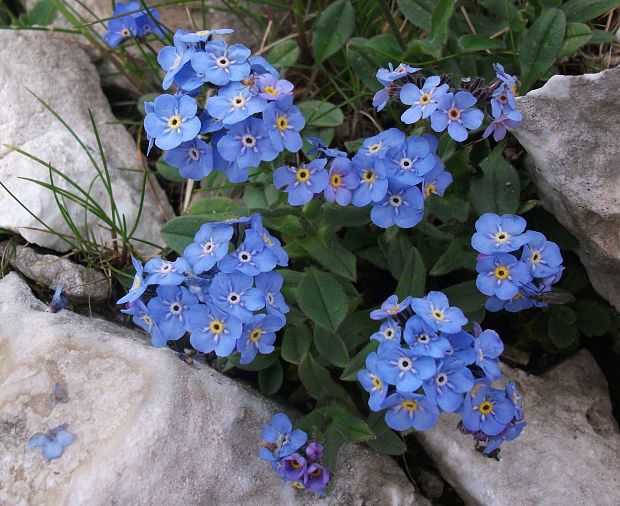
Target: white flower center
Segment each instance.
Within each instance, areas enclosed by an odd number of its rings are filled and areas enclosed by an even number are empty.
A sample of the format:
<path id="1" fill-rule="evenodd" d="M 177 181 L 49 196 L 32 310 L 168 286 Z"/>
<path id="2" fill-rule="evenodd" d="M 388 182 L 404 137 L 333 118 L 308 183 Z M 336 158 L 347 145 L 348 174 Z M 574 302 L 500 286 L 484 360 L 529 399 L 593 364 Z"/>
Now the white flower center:
<path id="1" fill-rule="evenodd" d="M 252 256 L 250 252 L 245 251 L 241 251 L 238 255 L 238 258 L 241 263 L 248 263 L 252 260 Z"/>
<path id="2" fill-rule="evenodd" d="M 215 243 L 211 240 L 207 241 L 209 242 L 204 243 L 202 250 L 204 255 L 212 255 L 215 248 Z"/>
<path id="3" fill-rule="evenodd" d="M 216 59 L 216 65 L 220 68 L 224 69 L 228 67 L 230 65 L 230 61 L 226 57 L 222 56 Z"/>
<path id="4" fill-rule="evenodd" d="M 253 136 L 249 134 L 246 134 L 242 136 L 242 143 L 245 148 L 254 148 L 256 145 L 256 141 L 257 141 L 256 137 Z"/>
<path id="5" fill-rule="evenodd" d="M 233 107 L 236 108 L 240 108 L 244 107 L 246 103 L 246 98 L 241 95 L 239 95 L 232 98 L 231 102 Z"/>
<path id="6" fill-rule="evenodd" d="M 404 372 L 410 371 L 412 368 L 412 360 L 407 357 L 400 357 L 398 361 L 398 367 Z"/>
<path id="7" fill-rule="evenodd" d="M 398 207 L 403 204 L 403 198 L 397 195 L 392 195 L 389 200 L 390 204 L 394 207 Z"/>
<path id="8" fill-rule="evenodd" d="M 266 298 L 267 301 L 269 305 L 274 305 L 275 301 L 275 298 L 273 294 L 274 293 L 268 292 Z"/>
<path id="9" fill-rule="evenodd" d="M 178 302 L 175 302 L 170 305 L 170 313 L 174 315 L 176 315 L 180 314 L 183 310 L 183 306 Z"/>
<path id="10" fill-rule="evenodd" d="M 440 373 L 440 374 L 436 376 L 435 381 L 438 386 L 443 386 L 447 384 L 448 380 L 448 378 L 446 374 L 444 373 Z"/>
<path id="11" fill-rule="evenodd" d="M 421 344 L 428 344 L 431 340 L 427 333 L 421 333 L 423 334 L 419 334 L 416 338 L 417 342 Z"/>
<path id="12" fill-rule="evenodd" d="M 412 168 L 413 164 L 412 160 L 410 158 L 406 157 L 404 158 L 402 158 L 400 162 L 400 166 L 402 170 L 409 170 Z"/>
<path id="13" fill-rule="evenodd" d="M 228 294 L 227 301 L 231 304 L 238 304 L 240 301 L 240 295 L 234 292 L 232 292 Z"/>
<path id="14" fill-rule="evenodd" d="M 193 147 L 189 149 L 188 154 L 189 158 L 195 161 L 199 160 L 200 158 L 200 152 L 194 147 Z"/>
<path id="15" fill-rule="evenodd" d="M 506 231 L 500 230 L 494 236 L 496 244 L 503 244 L 507 243 L 510 237 L 510 236 Z"/>

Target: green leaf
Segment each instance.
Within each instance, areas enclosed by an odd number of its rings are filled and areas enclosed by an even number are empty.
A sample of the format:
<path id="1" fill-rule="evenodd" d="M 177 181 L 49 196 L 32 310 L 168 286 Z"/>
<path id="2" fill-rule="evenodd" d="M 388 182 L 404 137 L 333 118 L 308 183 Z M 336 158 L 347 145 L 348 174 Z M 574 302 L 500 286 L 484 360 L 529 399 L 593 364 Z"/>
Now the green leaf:
<path id="1" fill-rule="evenodd" d="M 278 361 L 280 354 L 280 349 L 276 347 L 275 351 L 269 354 L 257 354 L 255 359 L 249 364 L 239 364 L 240 356 L 238 353 L 229 356 L 228 360 L 237 368 L 248 371 L 260 371 L 268 368 Z"/>
<path id="2" fill-rule="evenodd" d="M 306 120 L 307 126 L 322 127 L 333 127 L 340 126 L 344 120 L 344 116 L 342 110 L 331 102 L 315 100 L 308 100 L 297 104 Z"/>
<path id="3" fill-rule="evenodd" d="M 402 438 L 388 427 L 384 419 L 383 413 L 371 413 L 367 421 L 368 425 L 375 434 L 375 438 L 367 442 L 369 446 L 380 454 L 393 455 L 401 455 L 406 451 L 407 447 Z"/>
<path id="4" fill-rule="evenodd" d="M 290 363 L 299 364 L 304 356 L 308 351 L 312 343 L 312 337 L 309 331 L 305 325 L 301 326 L 297 326 L 287 325 L 283 336 L 281 354 L 283 359 Z"/>
<path id="5" fill-rule="evenodd" d="M 562 306 L 552 306 L 550 309 L 550 315 L 547 324 L 547 329 L 549 336 L 554 344 L 559 348 L 565 348 L 574 343 L 578 336 L 577 327 L 573 324 L 566 322 L 563 314 L 556 309 Z"/>
<path id="6" fill-rule="evenodd" d="M 160 94 L 158 93 L 149 93 L 139 97 L 136 103 L 136 107 L 142 116 L 146 116 L 146 112 L 144 107 L 144 103 L 147 102 L 151 102 L 155 100 Z"/>
<path id="7" fill-rule="evenodd" d="M 488 297 L 483 294 L 478 290 L 474 281 L 467 281 L 447 287 L 443 291 L 448 298 L 451 306 L 459 307 L 465 313 L 472 313 L 478 311 L 483 308 Z"/>
<path id="8" fill-rule="evenodd" d="M 173 167 L 166 163 L 162 156 L 156 163 L 156 170 L 158 175 L 169 181 L 180 183 L 184 183 L 188 180 L 179 175 L 179 169 Z"/>
<path id="9" fill-rule="evenodd" d="M 299 285 L 297 292 L 297 298 L 299 306 L 306 315 L 315 322 L 320 324 L 334 331 L 347 315 L 348 309 L 348 305 L 344 290 L 340 284 L 336 281 L 332 275 L 310 268 L 304 275 Z"/>
<path id="10" fill-rule="evenodd" d="M 322 407 L 323 412 L 330 417 L 331 422 L 346 439 L 354 443 L 363 441 L 374 438 L 374 434 L 365 421 L 353 415 L 348 411 L 339 406 Z"/>
<path id="11" fill-rule="evenodd" d="M 566 26 L 565 13 L 559 9 L 553 8 L 544 11 L 528 31 L 519 46 L 519 61 L 521 72 L 522 89 L 528 91 L 536 81 L 543 76 L 552 65 L 560 53 Z"/>
<path id="12" fill-rule="evenodd" d="M 422 257 L 416 248 L 413 246 L 409 253 L 401 274 L 395 293 L 400 300 L 409 295 L 416 297 L 420 297 L 424 295 L 424 291 L 426 276 L 426 269 Z"/>
<path id="13" fill-rule="evenodd" d="M 313 258 L 326 268 L 335 273 L 351 281 L 356 281 L 356 258 L 352 253 L 340 245 L 336 238 L 328 241 L 324 241 L 317 237 L 307 237 L 299 242 L 302 248 Z"/>
<path id="14" fill-rule="evenodd" d="M 412 53 L 420 52 L 438 58 L 441 56 L 442 50 L 446 44 L 448 36 L 448 25 L 453 13 L 456 2 L 453 0 L 439 0 L 435 5 L 432 11 L 430 36 L 426 39 L 422 40 L 414 40 L 410 42 L 407 52 L 407 56 Z"/>
<path id="15" fill-rule="evenodd" d="M 359 371 L 365 367 L 365 361 L 367 356 L 372 352 L 378 349 L 379 342 L 375 340 L 372 340 L 359 352 L 354 356 L 341 374 L 340 379 L 344 381 L 357 381 L 357 375 Z"/>
<path id="16" fill-rule="evenodd" d="M 560 53 L 559 58 L 561 58 L 572 55 L 575 51 L 589 42 L 592 36 L 592 31 L 588 26 L 582 23 L 568 23 L 566 29 L 566 34 Z"/>
<path id="17" fill-rule="evenodd" d="M 431 1 L 427 0 L 397 0 L 397 4 L 401 12 L 407 20 L 415 26 L 427 31 L 430 31 L 431 27 L 431 18 L 433 10 L 433 5 Z"/>
<path id="18" fill-rule="evenodd" d="M 424 205 L 428 207 L 428 213 L 435 216 L 445 223 L 454 220 L 463 223 L 468 219 L 470 207 L 468 202 L 454 195 L 446 195 L 442 197 L 435 195 L 429 195 L 426 200 Z"/>
<path id="19" fill-rule="evenodd" d="M 330 400 L 342 400 L 346 402 L 350 402 L 348 395 L 342 386 L 336 383 L 332 378 L 328 370 L 316 361 L 309 351 L 299 364 L 298 371 L 300 379 L 309 394 L 320 402 L 326 402 Z"/>
<path id="20" fill-rule="evenodd" d="M 326 328 L 319 324 L 316 324 L 314 331 L 314 343 L 317 349 L 323 357 L 324 357 L 332 364 L 339 367 L 344 367 L 349 363 L 349 358 L 346 347 L 344 343 L 338 334 Z"/>
<path id="21" fill-rule="evenodd" d="M 30 25 L 46 26 L 51 24 L 54 20 L 57 10 L 53 3 L 53 0 L 39 0 L 27 14 L 28 20 Z"/>
<path id="22" fill-rule="evenodd" d="M 296 63 L 300 53 L 300 49 L 298 43 L 294 40 L 285 40 L 278 43 L 270 50 L 267 56 L 267 60 L 273 65 L 285 69 L 291 67 Z"/>
<path id="23" fill-rule="evenodd" d="M 376 331 L 378 327 L 378 323 L 370 319 L 368 310 L 364 310 L 355 312 L 348 316 L 338 328 L 338 332 L 350 352 L 362 344 L 368 342 L 370 335 Z"/>
<path id="24" fill-rule="evenodd" d="M 519 206 L 520 182 L 517 172 L 511 164 L 503 158 L 502 154 L 504 143 L 499 143 L 481 165 L 483 173 L 481 177 L 473 178 L 470 183 L 470 200 L 478 215 L 490 212 L 498 214 L 515 214 Z"/>
<path id="25" fill-rule="evenodd" d="M 321 13 L 313 31 L 312 41 L 315 60 L 320 63 L 342 48 L 351 37 L 355 28 L 355 12 L 350 0 L 338 0 L 330 5 Z"/>
<path id="26" fill-rule="evenodd" d="M 442 276 L 460 268 L 466 268 L 474 271 L 476 260 L 476 255 L 470 244 L 470 238 L 458 238 L 451 242 L 446 250 L 437 261 L 429 273 L 432 276 Z"/>
<path id="27" fill-rule="evenodd" d="M 189 214 L 194 215 L 203 215 L 207 216 L 211 214 L 220 216 L 223 213 L 234 215 L 239 217 L 245 215 L 246 213 L 240 206 L 238 201 L 224 197 L 208 197 L 191 203 L 188 209 Z"/>
<path id="28" fill-rule="evenodd" d="M 410 252 L 413 246 L 412 240 L 408 234 L 401 232 L 388 243 L 388 250 L 387 261 L 388 267 L 394 279 L 399 280 L 401 276 Z"/>
<path id="29" fill-rule="evenodd" d="M 182 254 L 186 246 L 193 242 L 195 235 L 203 224 L 208 221 L 205 217 L 199 216 L 180 216 L 172 219 L 165 224 L 161 231 L 162 236 L 167 245 L 179 254 Z"/>
<path id="30" fill-rule="evenodd" d="M 504 42 L 499 39 L 493 39 L 480 35 L 469 35 L 464 35 L 459 38 L 458 43 L 459 48 L 464 52 L 475 52 L 490 49 L 504 49 Z"/>
<path id="31" fill-rule="evenodd" d="M 580 331 L 585 335 L 589 337 L 597 336 L 601 336 L 611 330 L 612 324 L 612 319 L 609 309 L 601 304 L 591 300 L 580 300 L 571 305 L 576 313 L 577 318 L 576 323 Z"/>
<path id="32" fill-rule="evenodd" d="M 570 0 L 561 7 L 568 21 L 573 22 L 587 22 L 595 18 L 600 16 L 610 10 L 615 8 L 620 7 L 620 0 Z"/>
<path id="33" fill-rule="evenodd" d="M 260 371 L 258 375 L 258 382 L 261 393 L 266 396 L 270 396 L 276 394 L 281 388 L 283 381 L 283 368 L 279 360 L 269 367 Z"/>
<path id="34" fill-rule="evenodd" d="M 613 34 L 603 30 L 593 30 L 592 33 L 591 38 L 589 42 L 591 44 L 598 45 L 606 43 L 610 43 L 615 41 L 615 38 Z"/>
<path id="35" fill-rule="evenodd" d="M 353 206 L 348 206 L 344 207 L 340 206 L 330 206 L 324 205 L 323 209 L 322 218 L 325 223 L 331 225 L 353 227 L 357 227 L 365 225 L 371 221 L 369 209 L 366 206 L 361 208 Z"/>

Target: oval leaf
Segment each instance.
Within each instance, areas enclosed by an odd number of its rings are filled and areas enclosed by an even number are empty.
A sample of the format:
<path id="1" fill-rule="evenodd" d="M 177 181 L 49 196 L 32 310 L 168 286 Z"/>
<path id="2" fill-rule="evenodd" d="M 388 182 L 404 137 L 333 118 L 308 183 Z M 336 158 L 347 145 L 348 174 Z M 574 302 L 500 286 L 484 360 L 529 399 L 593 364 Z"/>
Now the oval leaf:
<path id="1" fill-rule="evenodd" d="M 344 291 L 341 285 L 330 274 L 313 269 L 309 269 L 304 275 L 297 289 L 297 298 L 299 306 L 306 315 L 315 322 L 331 330 L 335 330 L 341 322 L 345 319 L 348 309 L 348 302 Z"/>
<path id="2" fill-rule="evenodd" d="M 321 127 L 333 127 L 341 125 L 344 120 L 344 116 L 342 110 L 337 106 L 330 102 L 315 100 L 308 100 L 298 104 L 298 106 L 305 118 L 308 126 Z"/>
<path id="3" fill-rule="evenodd" d="M 325 10 L 321 14 L 314 29 L 312 38 L 315 60 L 320 63 L 344 46 L 351 37 L 355 27 L 355 12 L 350 0 L 338 0 L 334 2 Z"/>
<path id="4" fill-rule="evenodd" d="M 345 367 L 349 361 L 349 358 L 345 344 L 337 334 L 319 324 L 315 326 L 314 335 L 314 343 L 320 354 L 332 364 L 341 367 Z"/>

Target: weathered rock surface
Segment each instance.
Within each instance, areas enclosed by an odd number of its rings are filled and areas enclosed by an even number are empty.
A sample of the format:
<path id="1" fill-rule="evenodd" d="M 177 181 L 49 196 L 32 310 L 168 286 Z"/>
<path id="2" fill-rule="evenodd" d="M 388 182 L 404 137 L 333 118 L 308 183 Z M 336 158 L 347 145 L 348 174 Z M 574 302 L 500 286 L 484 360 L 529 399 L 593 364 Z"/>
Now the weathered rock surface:
<path id="1" fill-rule="evenodd" d="M 0 504 L 22 505 L 35 504 L 107 505 L 112 504 L 151 505 L 236 505 L 325 504 L 342 505 L 407 505 L 430 504 L 418 494 L 394 461 L 360 446 L 346 446 L 340 455 L 334 494 L 329 499 L 297 491 L 282 483 L 268 465 L 258 459 L 261 428 L 280 407 L 245 386 L 206 367 L 194 368 L 179 360 L 170 350 L 150 347 L 141 334 L 108 322 L 83 317 L 65 310 L 56 314 L 48 313 L 15 272 L 0 280 L 0 389 Z M 46 463 L 38 452 L 26 448 L 30 435 L 66 422 L 76 440 L 59 459 Z M 50 393 L 58 382 L 68 394 L 68 402 L 51 407 Z"/>
<path id="2" fill-rule="evenodd" d="M 13 145 L 51 164 L 74 181 L 110 214 L 110 202 L 103 185 L 88 157 L 70 133 L 29 93 L 29 89 L 56 110 L 83 141 L 91 155 L 101 164 L 88 112 L 92 111 L 104 149 L 110 173 L 116 206 L 131 228 L 138 213 L 142 180 L 138 151 L 132 137 L 122 125 L 116 124 L 108 103 L 100 88 L 98 76 L 87 55 L 73 38 L 45 32 L 0 31 L 0 103 L 0 143 Z M 5 147 L 0 147 L 0 179 L 30 212 L 39 217 L 51 228 L 62 234 L 72 235 L 54 200 L 52 192 L 24 178 L 30 178 L 50 183 L 47 167 Z M 4 190 L 0 188 L 0 227 L 15 230 L 30 242 L 60 251 L 71 249 L 66 241 L 44 229 L 42 225 Z M 161 244 L 160 229 L 164 222 L 174 214 L 156 181 L 152 179 L 147 185 L 142 217 L 135 233 L 136 238 Z M 77 204 L 67 201 L 67 206 L 82 235 L 88 230 L 97 242 L 111 246 L 110 229 L 91 213 L 86 214 Z M 58 186 L 80 193 L 56 175 L 53 181 Z M 134 245 L 146 252 L 153 249 L 134 240 Z"/>
<path id="3" fill-rule="evenodd" d="M 46 254 L 41 254 L 26 246 L 16 244 L 12 241 L 6 241 L 0 244 L 0 258 L 8 260 L 12 267 L 27 277 L 45 285 L 53 291 L 58 285 L 62 285 L 64 294 L 77 302 L 88 302 L 93 303 L 105 301 L 110 294 L 110 283 L 106 275 L 96 269 L 83 266 L 73 262 L 67 258 Z"/>
<path id="4" fill-rule="evenodd" d="M 554 76 L 542 87 L 518 99 L 518 106 L 523 115 L 523 124 L 513 132 L 529 154 L 528 161 L 531 176 L 545 205 L 569 231 L 579 239 L 581 247 L 578 252 L 595 289 L 620 311 L 620 172 L 617 167 L 620 156 L 620 66 L 600 73 L 580 76 Z"/>
<path id="5" fill-rule="evenodd" d="M 529 376 L 525 372 L 504 367 L 506 376 L 518 381 L 524 394 L 524 411 L 528 425 L 517 440 L 505 444 L 500 454 L 501 462 L 484 457 L 474 450 L 472 436 L 465 436 L 456 430 L 458 416 L 441 418 L 437 427 L 430 431 L 416 434 L 436 463 L 443 476 L 468 503 L 499 506 L 592 505 L 617 505 L 620 494 L 620 434 L 613 416 L 606 380 L 590 352 L 583 350 L 542 377 Z"/>

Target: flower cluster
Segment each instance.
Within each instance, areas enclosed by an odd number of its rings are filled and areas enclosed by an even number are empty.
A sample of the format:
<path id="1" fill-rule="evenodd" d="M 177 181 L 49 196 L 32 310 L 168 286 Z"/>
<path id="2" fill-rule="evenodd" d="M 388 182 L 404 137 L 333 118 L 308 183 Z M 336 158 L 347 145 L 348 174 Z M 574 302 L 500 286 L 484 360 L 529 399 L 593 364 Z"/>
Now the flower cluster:
<path id="1" fill-rule="evenodd" d="M 307 164 L 302 163 L 297 167 L 282 166 L 274 172 L 274 186 L 287 192 L 290 205 L 302 205 L 310 201 L 316 194 L 323 193 L 325 200 L 343 206 L 350 204 L 359 207 L 371 206 L 371 219 L 378 227 L 387 228 L 393 225 L 403 228 L 411 228 L 422 220 L 424 212 L 424 199 L 432 194 L 443 195 L 452 178 L 451 174 L 444 170 L 444 165 L 437 155 L 438 138 L 431 134 L 406 136 L 403 132 L 394 127 L 366 140 L 350 160 L 343 152 L 324 146 L 319 139 L 308 139 L 314 146 L 313 153 L 317 153 L 317 157 Z"/>
<path id="2" fill-rule="evenodd" d="M 421 120 L 430 119 L 431 130 L 440 133 L 447 130 L 449 136 L 460 143 L 469 137 L 469 131 L 476 130 L 482 125 L 485 115 L 483 111 L 475 107 L 480 99 L 488 99 L 491 106 L 491 122 L 483 134 L 484 139 L 492 134 L 497 142 L 505 137 L 507 128 L 517 128 L 521 122 L 522 116 L 516 109 L 515 95 L 517 90 L 517 81 L 516 77 L 506 73 L 502 65 L 494 63 L 497 79 L 485 88 L 479 79 L 462 81 L 460 87 L 451 90 L 444 77 L 433 75 L 425 78 L 418 74 L 419 69 L 401 63 L 396 69 L 390 64 L 388 69 L 382 68 L 377 71 L 377 79 L 385 87 L 376 93 L 373 99 L 373 104 L 379 112 L 384 108 L 392 97 L 398 97 L 401 103 L 409 107 L 402 113 L 401 120 L 406 124 L 413 124 Z"/>
<path id="3" fill-rule="evenodd" d="M 358 373 L 358 379 L 364 389 L 370 394 L 368 404 L 371 410 L 376 412 L 386 409 L 385 421 L 393 430 L 404 431 L 409 429 L 428 430 L 434 426 L 441 412 L 461 413 L 463 429 L 475 433 L 477 443 L 484 441 L 498 448 L 503 441 L 516 438 L 514 426 L 523 427 L 523 414 L 514 385 L 510 383 L 503 389 L 492 388 L 491 384 L 502 378 L 498 359 L 503 351 L 503 342 L 495 330 L 483 330 L 474 322 L 474 336 L 462 329 L 469 322 L 460 309 L 449 305 L 448 299 L 442 292 L 431 292 L 424 298 L 408 297 L 399 302 L 396 296 L 389 297 L 378 310 L 373 311 L 370 316 L 375 320 L 384 320 L 380 329 L 369 338 L 379 341 L 378 349 L 367 356 L 364 369 Z"/>
<path id="4" fill-rule="evenodd" d="M 130 1 L 126 2 L 115 2 L 115 8 L 113 14 L 113 18 L 109 21 L 107 30 L 103 37 L 106 42 L 113 48 L 118 46 L 126 39 L 144 37 L 150 34 L 154 34 L 159 37 L 163 37 L 166 33 L 166 29 L 159 22 L 160 17 L 159 13 L 156 9 L 151 8 L 146 11 L 139 1 Z"/>
<path id="5" fill-rule="evenodd" d="M 290 419 L 283 413 L 278 413 L 272 417 L 271 423 L 265 425 L 262 433 L 263 445 L 260 449 L 260 459 L 270 462 L 274 471 L 286 482 L 290 482 L 297 490 L 306 489 L 325 495 L 327 487 L 332 477 L 331 473 L 320 461 L 323 455 L 324 446 L 316 442 L 307 443 L 307 433 L 299 429 L 293 429 Z M 304 457 L 300 451 L 305 444 Z"/>
<path id="6" fill-rule="evenodd" d="M 218 357 L 228 356 L 236 351 L 240 352 L 242 364 L 250 363 L 258 353 L 269 354 L 274 350 L 275 333 L 283 327 L 286 321 L 285 315 L 289 310 L 280 291 L 283 283 L 282 275 L 273 269 L 277 266 L 287 266 L 288 256 L 278 240 L 263 227 L 260 215 L 255 214 L 250 217 L 224 222 L 203 224 L 191 244 L 186 247 L 182 256 L 173 261 L 165 260 L 160 257 L 152 258 L 144 266 L 132 258 L 136 272 L 132 286 L 127 294 L 117 302 L 128 306 L 122 311 L 133 316 L 133 321 L 151 335 L 153 346 L 164 346 L 167 341 L 180 339 L 186 332 L 190 332 L 190 344 L 201 353 L 215 352 Z M 148 302 L 142 299 L 148 288 L 156 287 Z"/>
<path id="7" fill-rule="evenodd" d="M 149 151 L 153 144 L 165 151 L 164 159 L 168 164 L 178 169 L 181 176 L 189 179 L 200 180 L 214 170 L 223 171 L 231 182 L 243 182 L 248 180 L 248 169 L 260 166 L 261 161 L 272 161 L 285 149 L 294 153 L 302 147 L 302 140 L 299 132 L 305 125 L 305 120 L 299 109 L 293 105 L 293 84 L 280 78 L 278 73 L 262 56 L 252 56 L 250 49 L 240 44 L 227 45 L 225 41 L 212 39 L 216 35 L 231 33 L 231 29 L 194 31 L 180 30 L 174 34 L 174 46 L 165 46 L 158 52 L 158 61 L 165 74 L 162 85 L 164 90 L 175 87 L 175 94 L 164 94 L 145 104 L 146 115 L 144 124 L 149 140 Z"/>
<path id="8" fill-rule="evenodd" d="M 493 311 L 504 309 L 510 312 L 516 312 L 533 307 L 546 307 L 545 294 L 551 291 L 552 285 L 558 282 L 563 272 L 563 261 L 559 247 L 554 242 L 548 241 L 543 234 L 535 231 L 526 231 L 527 224 L 524 218 L 514 215 L 499 215 L 491 213 L 485 213 L 475 223 L 476 230 L 471 239 L 472 247 L 479 253 L 476 268 L 478 274 L 475 284 L 481 292 L 490 297 L 485 304 L 486 310 Z M 515 252 L 522 249 L 519 260 Z"/>

